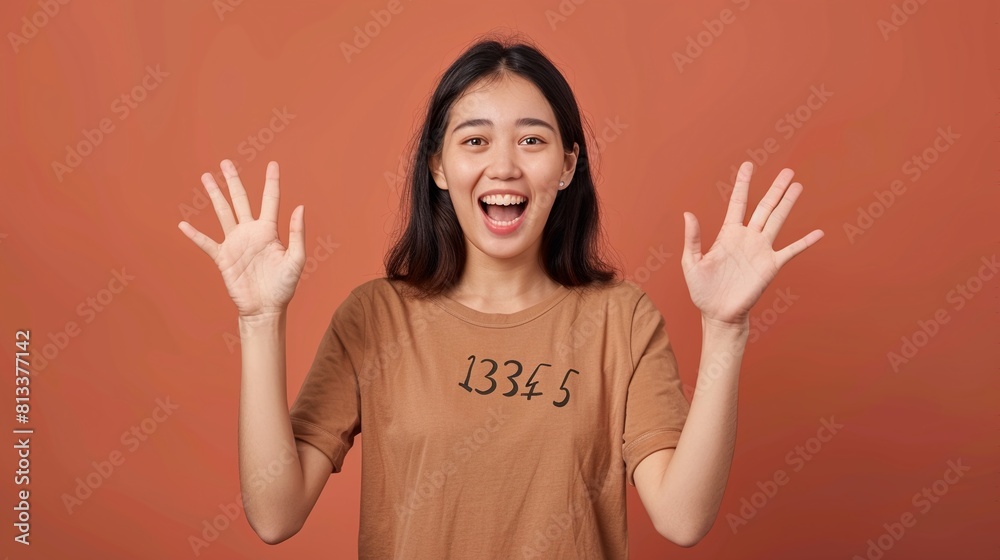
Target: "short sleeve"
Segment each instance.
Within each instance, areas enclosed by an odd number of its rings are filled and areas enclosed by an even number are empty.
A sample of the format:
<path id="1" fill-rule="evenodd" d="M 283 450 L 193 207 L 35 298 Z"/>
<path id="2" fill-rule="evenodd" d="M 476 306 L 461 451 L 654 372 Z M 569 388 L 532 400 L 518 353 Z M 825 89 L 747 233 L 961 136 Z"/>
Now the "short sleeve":
<path id="1" fill-rule="evenodd" d="M 336 310 L 320 342 L 314 359 L 289 413 L 294 438 L 305 442 L 319 449 L 331 460 L 333 473 L 340 472 L 347 452 L 352 446 L 356 435 L 361 431 L 361 410 L 358 372 L 363 371 L 367 339 L 365 306 L 356 289 L 350 293 Z"/>
<path id="2" fill-rule="evenodd" d="M 635 487 L 634 476 L 635 467 L 646 457 L 657 450 L 675 448 L 689 411 L 689 403 L 684 394 L 675 356 L 665 328 L 665 320 L 647 294 L 643 293 L 636 304 L 631 323 L 630 347 L 633 369 L 626 396 L 623 456 L 626 466 L 627 483 Z"/>

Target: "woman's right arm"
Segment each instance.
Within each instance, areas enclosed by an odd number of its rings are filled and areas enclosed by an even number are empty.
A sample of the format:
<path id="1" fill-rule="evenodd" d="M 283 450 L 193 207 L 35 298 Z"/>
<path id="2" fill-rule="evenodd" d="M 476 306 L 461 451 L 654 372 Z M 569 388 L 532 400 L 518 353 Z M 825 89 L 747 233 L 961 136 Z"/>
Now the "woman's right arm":
<path id="1" fill-rule="evenodd" d="M 205 173 L 202 179 L 225 235 L 223 243 L 215 242 L 186 222 L 179 222 L 178 228 L 215 261 L 238 311 L 242 353 L 242 368 L 238 434 L 240 478 L 247 520 L 261 539 L 270 544 L 278 543 L 295 534 L 302 526 L 332 471 L 330 459 L 315 447 L 294 439 L 287 402 L 285 345 L 285 328 L 288 306 L 305 263 L 304 230 L 304 206 L 296 207 L 290 219 L 288 249 L 282 245 L 277 234 L 279 169 L 276 161 L 268 163 L 259 219 L 253 219 L 247 195 L 233 163 L 225 159 L 221 165 L 232 201 L 232 209 L 211 174 Z"/>
<path id="2" fill-rule="evenodd" d="M 241 486 L 248 497 L 244 503 L 247 518 L 256 533 L 267 543 L 276 544 L 297 533 L 315 504 L 333 468 L 328 457 L 310 444 L 294 440 L 287 404 L 285 345 L 286 312 L 252 317 L 239 317 L 243 363 L 239 415 L 239 445 Z"/>

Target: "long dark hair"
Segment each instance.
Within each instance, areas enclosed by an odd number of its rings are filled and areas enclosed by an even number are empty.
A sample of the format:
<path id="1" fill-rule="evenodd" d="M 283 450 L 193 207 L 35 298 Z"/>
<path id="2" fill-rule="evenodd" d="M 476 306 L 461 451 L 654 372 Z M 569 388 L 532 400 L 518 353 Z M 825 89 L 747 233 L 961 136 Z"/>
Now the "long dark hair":
<path id="1" fill-rule="evenodd" d="M 450 109 L 458 97 L 471 85 L 481 80 L 498 79 L 508 72 L 523 77 L 536 85 L 550 104 L 556 117 L 564 151 L 571 151 L 574 142 L 581 147 L 571 185 L 558 192 L 542 233 L 540 253 L 545 271 L 556 282 L 568 287 L 582 287 L 619 281 L 617 270 L 601 259 L 599 208 L 580 112 L 573 92 L 562 74 L 538 49 L 524 40 L 485 37 L 475 42 L 444 72 L 432 96 L 406 178 L 401 204 L 404 216 L 408 207 L 408 220 L 405 230 L 385 257 L 386 277 L 401 280 L 417 290 L 417 295 L 427 297 L 447 291 L 459 281 L 466 259 L 464 236 L 448 192 L 436 187 L 430 171 L 430 157 L 441 152 Z"/>

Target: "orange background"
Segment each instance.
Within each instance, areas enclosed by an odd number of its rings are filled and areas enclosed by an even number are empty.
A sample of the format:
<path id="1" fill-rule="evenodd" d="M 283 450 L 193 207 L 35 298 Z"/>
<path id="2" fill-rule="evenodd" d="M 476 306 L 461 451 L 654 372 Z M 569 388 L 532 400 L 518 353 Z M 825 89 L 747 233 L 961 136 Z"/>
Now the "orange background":
<path id="1" fill-rule="evenodd" d="M 656 535 L 633 487 L 628 490 L 632 558 L 876 558 L 870 543 L 882 537 L 885 558 L 996 558 L 998 547 L 998 277 L 976 274 L 998 251 L 998 3 L 981 1 L 708 1 L 696 3 L 528 1 L 496 2 L 409 2 L 348 62 L 341 49 L 388 1 L 243 3 L 217 14 L 224 2 L 71 2 L 44 18 L 43 2 L 18 0 L 0 6 L 5 45 L 0 47 L 3 189 L 0 224 L 3 361 L 13 362 L 16 329 L 32 330 L 31 549 L 12 543 L 16 456 L 9 431 L 0 445 L 1 556 L 16 558 L 350 558 L 356 556 L 362 437 L 297 536 L 272 548 L 257 538 L 241 514 L 196 556 L 188 539 L 238 502 L 237 423 L 240 359 L 235 308 L 213 263 L 175 227 L 182 218 L 221 242 L 221 230 L 198 178 L 227 157 L 238 163 L 256 215 L 268 160 L 281 163 L 281 238 L 295 205 L 306 205 L 307 270 L 290 308 L 287 333 L 289 399 L 294 399 L 332 312 L 353 286 L 379 275 L 400 193 L 392 179 L 439 75 L 477 35 L 495 28 L 519 28 L 563 69 L 596 136 L 603 136 L 598 185 L 609 242 L 665 315 L 685 384 L 696 385 L 701 325 L 682 276 L 683 210 L 699 216 L 706 250 L 721 224 L 734 170 L 751 152 L 768 157 L 755 167 L 747 217 L 781 168 L 790 167 L 806 189 L 778 238 L 777 249 L 820 227 L 827 236 L 783 268 L 751 313 L 768 327 L 752 337 L 742 368 L 736 455 L 717 524 L 701 544 L 685 550 Z M 124 460 L 70 514 L 62 499 L 116 451 Z M 908 361 L 895 369 L 888 358 L 942 309 L 946 318 Z M 943 482 L 949 460 L 969 467 L 927 510 L 912 502 L 913 495 Z M 52 170 L 104 120 L 113 125 L 68 174 Z M 830 418 L 844 426 L 806 461 L 788 460 Z M 245 149 L 282 107 L 295 116 L 258 151 Z M 124 114 L 121 100 L 155 67 L 167 74 Z M 9 373 L 0 386 L 4 432 L 14 428 L 14 379 Z M 144 421 L 156 431 L 131 448 L 121 435 Z M 701 51 L 679 70 L 674 59 L 703 33 Z M 885 529 L 909 512 L 917 522 L 896 539 Z M 754 493 L 780 470 L 788 479 L 772 496 Z M 10 33 L 26 35 L 24 18 L 46 22 L 26 41 L 13 46 Z M 934 148 L 939 128 L 950 128 L 958 140 Z M 733 531 L 745 502 L 762 505 Z M 978 290 L 958 308 L 956 284 Z M 115 295 L 114 271 L 135 277 Z M 156 401 L 168 398 L 178 408 L 163 419 Z M 911 158 L 935 159 L 917 178 Z M 88 315 L 80 306 L 99 296 L 102 310 Z M 820 104 L 810 89 L 824 87 L 833 95 Z M 882 205 L 896 180 L 906 190 Z M 798 111 L 801 127 L 789 129 L 786 115 Z M 783 292 L 797 297 L 789 307 L 775 303 Z M 646 261 L 661 245 L 669 259 Z M 895 14 L 898 30 L 879 30 Z M 60 337 L 71 320 L 80 330 Z M 858 208 L 878 214 L 867 223 Z M 337 247 L 323 254 L 320 240 Z"/>

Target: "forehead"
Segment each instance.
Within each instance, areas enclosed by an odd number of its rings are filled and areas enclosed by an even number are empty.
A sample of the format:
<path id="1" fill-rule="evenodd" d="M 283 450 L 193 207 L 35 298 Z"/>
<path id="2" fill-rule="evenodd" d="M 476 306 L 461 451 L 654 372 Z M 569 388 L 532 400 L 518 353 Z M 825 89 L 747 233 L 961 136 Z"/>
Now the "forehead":
<path id="1" fill-rule="evenodd" d="M 517 75 L 506 75 L 488 84 L 482 80 L 471 85 L 459 97 L 452 107 L 449 119 L 451 123 L 473 118 L 488 118 L 499 126 L 510 124 L 522 117 L 534 117 L 546 120 L 555 126 L 554 114 L 548 102 L 538 87 L 528 80 Z"/>

